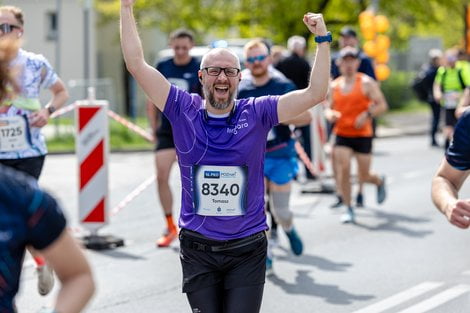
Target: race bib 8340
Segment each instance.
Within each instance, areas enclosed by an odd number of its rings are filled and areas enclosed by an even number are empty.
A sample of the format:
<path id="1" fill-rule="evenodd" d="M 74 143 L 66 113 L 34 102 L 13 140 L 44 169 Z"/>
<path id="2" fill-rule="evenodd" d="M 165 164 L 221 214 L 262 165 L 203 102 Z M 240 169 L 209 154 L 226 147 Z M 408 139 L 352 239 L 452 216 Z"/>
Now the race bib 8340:
<path id="1" fill-rule="evenodd" d="M 246 166 L 223 166 L 197 165 L 193 167 L 193 195 L 195 212 L 200 215 L 209 216 L 235 216 L 244 215 L 246 211 L 246 198 L 248 170 Z"/>

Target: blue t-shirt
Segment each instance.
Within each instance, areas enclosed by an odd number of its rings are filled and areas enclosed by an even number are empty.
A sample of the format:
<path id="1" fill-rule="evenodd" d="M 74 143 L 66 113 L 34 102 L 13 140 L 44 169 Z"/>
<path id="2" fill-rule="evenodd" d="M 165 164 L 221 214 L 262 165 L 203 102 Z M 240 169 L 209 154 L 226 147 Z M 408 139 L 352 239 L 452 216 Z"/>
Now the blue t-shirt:
<path id="1" fill-rule="evenodd" d="M 159 62 L 155 67 L 169 82 L 177 87 L 190 93 L 196 93 L 202 95 L 202 89 L 198 77 L 198 72 L 200 67 L 200 63 L 197 58 L 192 58 L 188 64 L 184 65 L 175 65 L 173 57 Z M 157 131 L 157 134 L 163 136 L 172 136 L 172 131 L 171 126 L 166 117 L 162 114 L 161 119 L 161 124 Z"/>
<path id="2" fill-rule="evenodd" d="M 234 110 L 228 118 L 214 118 L 207 115 L 203 99 L 198 94 L 190 94 L 172 85 L 163 112 L 173 125 L 173 136 L 181 175 L 182 187 L 181 210 L 179 222 L 180 227 L 195 231 L 213 239 L 226 240 L 245 237 L 260 231 L 267 229 L 264 207 L 263 165 L 266 139 L 269 130 L 278 123 L 277 105 L 278 97 L 274 96 L 236 100 Z M 230 186 L 231 194 L 244 195 L 244 214 L 230 216 L 209 216 L 196 210 L 200 201 L 199 193 L 205 194 L 209 201 L 224 203 L 229 196 L 227 190 Z M 202 165 L 218 169 L 204 172 L 203 182 L 210 185 L 210 190 L 200 190 L 200 181 L 197 176 L 198 170 Z M 236 178 L 233 173 L 239 173 L 241 177 L 238 186 L 229 185 L 212 186 L 220 182 L 219 177 Z M 228 169 L 226 173 L 221 169 Z M 214 189 L 219 186 L 219 191 Z"/>
<path id="3" fill-rule="evenodd" d="M 13 312 L 13 299 L 18 290 L 21 271 L 26 246 L 30 245 L 38 250 L 42 250 L 54 242 L 64 230 L 66 224 L 64 216 L 55 200 L 47 193 L 38 189 L 36 181 L 19 172 L 7 167 L 0 166 L 0 312 Z"/>
<path id="4" fill-rule="evenodd" d="M 470 170 L 470 110 L 467 110 L 461 117 L 456 124 L 453 136 L 453 139 L 446 153 L 446 158 L 449 164 L 455 168 L 462 171 L 466 170 Z"/>
<path id="5" fill-rule="evenodd" d="M 252 79 L 242 79 L 239 86 L 238 94 L 238 98 L 244 98 L 257 97 L 269 95 L 282 95 L 296 89 L 295 84 L 290 80 L 286 78 L 276 77 L 272 77 L 265 85 L 261 86 L 254 85 Z M 292 132 L 288 125 L 283 125 L 281 124 L 276 126 L 269 132 L 268 136 L 266 158 L 289 158 L 297 156 L 295 150 L 293 143 Z"/>

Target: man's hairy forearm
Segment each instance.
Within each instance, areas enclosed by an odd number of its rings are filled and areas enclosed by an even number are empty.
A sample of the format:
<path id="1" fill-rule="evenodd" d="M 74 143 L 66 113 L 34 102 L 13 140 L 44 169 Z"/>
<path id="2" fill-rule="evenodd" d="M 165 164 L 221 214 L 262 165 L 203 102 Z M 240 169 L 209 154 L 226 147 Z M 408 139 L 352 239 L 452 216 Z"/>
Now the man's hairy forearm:
<path id="1" fill-rule="evenodd" d="M 121 40 L 121 45 L 125 62 L 127 67 L 131 72 L 133 68 L 135 68 L 144 60 L 142 44 L 138 33 L 137 28 L 133 14 L 133 10 L 132 6 L 121 6 L 120 32 Z"/>
<path id="2" fill-rule="evenodd" d="M 309 88 L 313 95 L 319 96 L 322 98 L 317 100 L 317 102 L 323 101 L 326 96 L 328 90 L 330 70 L 330 50 L 329 43 L 321 43 L 317 45 L 317 49 L 312 70 L 310 74 L 310 81 Z"/>
<path id="3" fill-rule="evenodd" d="M 441 176 L 436 176 L 432 182 L 432 199 L 436 207 L 444 214 L 446 214 L 446 210 L 449 204 L 456 201 L 458 197 L 458 192 L 456 188 L 452 185 L 450 181 L 445 178 Z"/>

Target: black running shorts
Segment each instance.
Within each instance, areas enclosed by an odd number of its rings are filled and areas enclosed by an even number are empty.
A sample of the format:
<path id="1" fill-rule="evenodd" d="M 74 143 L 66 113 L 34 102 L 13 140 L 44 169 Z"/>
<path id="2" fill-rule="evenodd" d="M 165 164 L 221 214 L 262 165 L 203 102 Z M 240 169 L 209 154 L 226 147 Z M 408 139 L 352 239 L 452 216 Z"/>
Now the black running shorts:
<path id="1" fill-rule="evenodd" d="M 42 171 L 45 158 L 44 154 L 43 156 L 25 158 L 17 159 L 0 159 L 0 164 L 13 168 L 16 170 L 23 172 L 33 177 L 38 180 Z"/>
<path id="2" fill-rule="evenodd" d="M 445 109 L 445 126 L 452 126 L 452 127 L 456 125 L 457 123 L 457 119 L 455 115 L 455 113 L 456 109 Z"/>
<path id="3" fill-rule="evenodd" d="M 157 135 L 157 142 L 156 146 L 155 151 L 157 151 L 165 149 L 175 149 L 175 147 L 172 135 Z"/>
<path id="4" fill-rule="evenodd" d="M 225 241 L 212 240 L 197 233 L 183 229 L 180 232 L 180 260 L 182 265 L 183 275 L 183 293 L 189 293 L 218 284 L 224 285 L 224 289 L 229 289 L 264 284 L 265 280 L 267 245 L 267 239 L 264 231 L 244 238 Z M 221 248 L 221 251 L 212 251 L 213 247 Z"/>
<path id="5" fill-rule="evenodd" d="M 359 153 L 370 154 L 372 151 L 372 137 L 348 137 L 336 136 L 335 146 L 345 146 L 351 148 L 354 152 Z"/>

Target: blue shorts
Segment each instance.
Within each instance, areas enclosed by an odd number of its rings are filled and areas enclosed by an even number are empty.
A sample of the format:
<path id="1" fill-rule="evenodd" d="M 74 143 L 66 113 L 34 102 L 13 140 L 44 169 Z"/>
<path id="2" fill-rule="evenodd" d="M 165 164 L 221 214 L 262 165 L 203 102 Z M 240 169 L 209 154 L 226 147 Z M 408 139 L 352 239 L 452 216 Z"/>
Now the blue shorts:
<path id="1" fill-rule="evenodd" d="M 279 185 L 285 184 L 291 181 L 297 174 L 299 169 L 297 157 L 293 157 L 291 158 L 265 158 L 264 163 L 264 176 L 269 180 Z"/>

